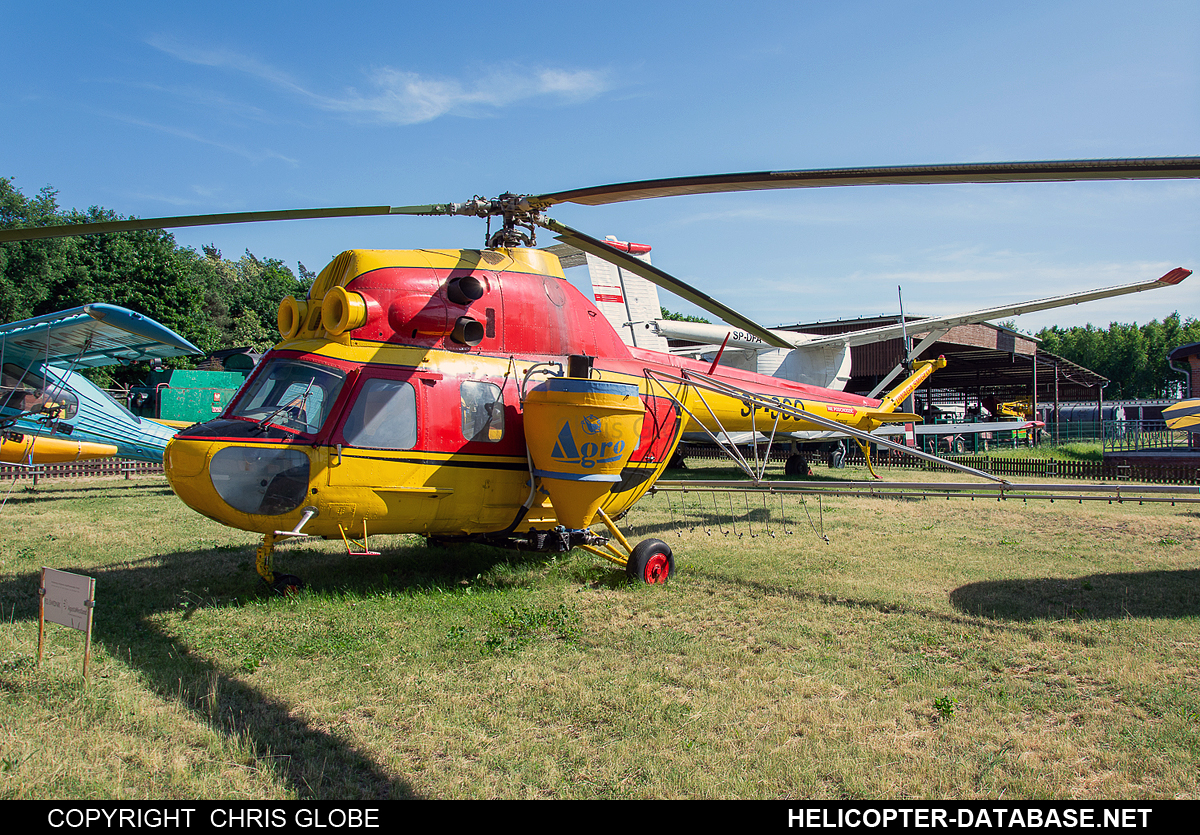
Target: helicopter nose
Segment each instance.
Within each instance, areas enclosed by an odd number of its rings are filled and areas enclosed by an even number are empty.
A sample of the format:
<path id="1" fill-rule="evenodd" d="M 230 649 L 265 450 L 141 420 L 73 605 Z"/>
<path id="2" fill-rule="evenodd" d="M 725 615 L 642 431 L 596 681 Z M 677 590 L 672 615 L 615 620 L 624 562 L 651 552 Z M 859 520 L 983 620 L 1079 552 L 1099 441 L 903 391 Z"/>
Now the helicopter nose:
<path id="1" fill-rule="evenodd" d="M 234 447 L 219 449 L 212 457 L 209 466 L 209 474 L 213 487 L 224 502 L 235 509 L 247 514 L 272 516 L 285 514 L 299 507 L 307 494 L 310 471 L 310 459 L 304 452 L 295 449 L 264 447 Z"/>
<path id="2" fill-rule="evenodd" d="M 311 467 L 310 458 L 301 450 L 268 446 L 228 446 L 217 442 L 176 438 L 169 446 L 164 461 L 167 477 L 177 495 L 192 508 L 210 517 L 237 527 L 247 527 L 245 516 L 280 516 L 298 508 L 304 500 L 308 490 Z"/>

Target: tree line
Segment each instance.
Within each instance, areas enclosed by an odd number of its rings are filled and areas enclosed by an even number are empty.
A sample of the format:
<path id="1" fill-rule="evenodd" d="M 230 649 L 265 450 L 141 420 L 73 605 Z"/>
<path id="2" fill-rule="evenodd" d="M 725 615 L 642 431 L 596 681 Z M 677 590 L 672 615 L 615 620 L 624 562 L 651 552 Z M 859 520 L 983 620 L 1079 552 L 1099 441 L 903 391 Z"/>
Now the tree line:
<path id="1" fill-rule="evenodd" d="M 1042 329 L 1034 335 L 1043 341 L 1038 349 L 1055 354 L 1102 375 L 1110 380 L 1105 392 L 1105 399 L 1173 398 L 1182 396 L 1183 376 L 1170 368 L 1167 357 L 1170 352 L 1181 345 L 1200 342 L 1200 320 L 1190 317 L 1183 321 L 1176 311 L 1161 322 L 1154 320 L 1144 325 L 1111 323 L 1108 328 L 1098 328 L 1090 324 L 1082 327 L 1061 328 L 1057 326 Z"/>
<path id="2" fill-rule="evenodd" d="M 278 340 L 276 319 L 279 303 L 286 295 L 304 296 L 314 275 L 299 264 L 299 277 L 279 259 L 260 259 L 248 251 L 236 260 L 223 257 L 215 247 L 203 247 L 201 252 L 178 245 L 169 231 L 145 230 L 97 235 L 0 243 L 0 324 L 98 302 L 120 305 L 146 315 L 171 328 L 206 352 L 248 346 L 264 351 Z M 59 209 L 54 188 L 45 187 L 32 197 L 25 196 L 10 179 L 0 178 L 0 227 L 11 228 L 105 221 L 121 219 L 115 212 L 95 206 L 85 211 Z"/>

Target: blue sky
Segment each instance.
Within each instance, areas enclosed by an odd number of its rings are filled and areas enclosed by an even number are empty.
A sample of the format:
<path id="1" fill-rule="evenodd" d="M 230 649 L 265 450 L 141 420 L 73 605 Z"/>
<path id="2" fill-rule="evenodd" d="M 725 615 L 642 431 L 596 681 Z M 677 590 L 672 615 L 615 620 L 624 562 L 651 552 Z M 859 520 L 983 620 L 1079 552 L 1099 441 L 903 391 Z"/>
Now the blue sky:
<path id="1" fill-rule="evenodd" d="M 447 202 L 510 191 L 538 193 L 634 179 L 758 170 L 951 162 L 1200 155 L 1200 3 L 1188 2 L 962 2 L 527 3 L 68 3 L 49 1 L 0 8 L 5 47 L 0 53 L 0 171 L 28 195 L 51 184 L 63 207 L 103 206 L 125 215 L 148 216 L 326 206 Z M 653 244 L 654 263 L 767 325 L 895 311 L 897 284 L 911 313 L 946 313 L 1157 277 L 1175 266 L 1200 268 L 1200 182 L 1163 181 L 985 186 L 882 186 L 683 197 L 602 207 L 558 206 L 552 216 L 586 232 Z M 318 270 L 344 248 L 481 247 L 484 222 L 462 218 L 382 218 L 278 223 L 176 231 L 184 246 L 213 243 L 231 258 L 245 251 Z M 1022 328 L 1200 315 L 1200 275 L 1175 288 L 1019 319 Z M 663 296 L 667 307 L 691 312 L 688 304 Z"/>

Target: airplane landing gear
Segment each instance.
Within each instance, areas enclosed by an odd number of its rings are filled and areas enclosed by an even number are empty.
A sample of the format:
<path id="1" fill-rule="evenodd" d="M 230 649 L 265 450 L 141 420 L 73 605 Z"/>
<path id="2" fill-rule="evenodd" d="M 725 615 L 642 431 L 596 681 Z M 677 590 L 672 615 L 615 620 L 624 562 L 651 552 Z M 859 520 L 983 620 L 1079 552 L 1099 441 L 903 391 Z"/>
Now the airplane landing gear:
<path id="1" fill-rule="evenodd" d="M 794 453 L 785 460 L 785 474 L 789 476 L 799 476 L 812 475 L 811 470 L 806 456 L 799 453 Z"/>

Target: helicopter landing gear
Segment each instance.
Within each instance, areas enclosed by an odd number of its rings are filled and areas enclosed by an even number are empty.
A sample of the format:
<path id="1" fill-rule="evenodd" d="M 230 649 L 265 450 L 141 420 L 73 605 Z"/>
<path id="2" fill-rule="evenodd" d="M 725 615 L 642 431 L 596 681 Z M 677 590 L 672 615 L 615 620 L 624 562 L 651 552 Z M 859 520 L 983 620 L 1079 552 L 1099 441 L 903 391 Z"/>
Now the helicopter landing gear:
<path id="1" fill-rule="evenodd" d="M 672 551 L 667 545 L 659 540 L 652 539 L 644 540 L 636 546 L 632 546 L 602 509 L 597 509 L 596 514 L 599 519 L 607 528 L 612 537 L 609 541 L 603 542 L 604 550 L 587 543 L 577 543 L 579 547 L 623 567 L 631 581 L 640 581 L 650 584 L 663 584 L 667 581 L 675 566 Z M 620 547 L 613 545 L 614 540 Z"/>
<path id="2" fill-rule="evenodd" d="M 875 471 L 872 465 L 871 458 L 871 445 L 855 438 L 855 442 L 863 452 L 868 470 L 875 479 L 880 480 L 881 478 Z"/>
<path id="3" fill-rule="evenodd" d="M 276 574 L 274 582 L 270 584 L 272 591 L 281 596 L 290 596 L 299 593 L 304 587 L 304 583 L 298 576 L 287 574 Z"/>
<path id="4" fill-rule="evenodd" d="M 267 585 L 277 594 L 284 596 L 289 596 L 297 593 L 304 588 L 304 583 L 300 578 L 294 575 L 274 573 L 272 569 L 272 557 L 274 545 L 277 538 L 275 534 L 268 533 L 264 535 L 263 541 L 256 551 L 256 568 L 257 572 Z"/>
<path id="5" fill-rule="evenodd" d="M 647 539 L 635 546 L 626 564 L 626 572 L 631 581 L 640 581 L 650 584 L 665 584 L 674 570 L 674 558 L 670 547 L 660 540 Z"/>

